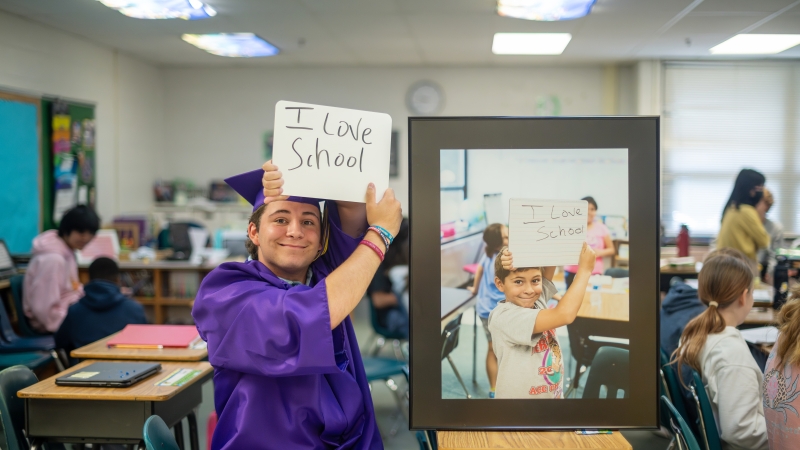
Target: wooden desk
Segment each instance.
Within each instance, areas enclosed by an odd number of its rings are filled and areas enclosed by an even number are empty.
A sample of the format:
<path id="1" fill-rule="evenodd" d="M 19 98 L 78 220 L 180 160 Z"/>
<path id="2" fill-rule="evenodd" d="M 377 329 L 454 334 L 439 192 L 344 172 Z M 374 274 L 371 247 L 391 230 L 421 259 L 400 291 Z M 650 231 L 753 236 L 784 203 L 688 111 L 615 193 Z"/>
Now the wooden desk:
<path id="1" fill-rule="evenodd" d="M 211 378 L 213 369 L 208 362 L 163 362 L 160 372 L 128 388 L 103 388 L 58 386 L 54 383 L 56 378 L 82 369 L 95 361 L 90 359 L 18 392 L 18 397 L 25 400 L 25 424 L 27 436 L 43 441 L 71 443 L 98 443 L 137 444 L 141 441 L 144 422 L 152 415 L 158 415 L 172 428 L 185 417 L 189 419 L 190 437 L 193 450 L 197 448 L 197 424 L 193 411 L 202 401 L 201 386 Z M 177 369 L 201 370 L 199 375 L 182 386 L 154 386 Z"/>
<path id="2" fill-rule="evenodd" d="M 620 321 L 628 322 L 630 309 L 629 304 L 629 293 L 618 292 L 600 292 L 602 301 L 597 305 L 591 305 L 591 299 L 592 291 L 587 291 L 584 296 L 583 302 L 578 312 L 578 317 L 593 319 Z"/>
<path id="3" fill-rule="evenodd" d="M 193 307 L 194 294 L 181 295 L 177 293 L 170 293 L 170 277 L 179 273 L 197 273 L 197 284 L 198 288 L 203 277 L 216 267 L 215 265 L 198 265 L 183 261 L 154 261 L 147 263 L 136 261 L 120 261 L 119 266 L 121 272 L 135 274 L 137 280 L 145 277 L 139 277 L 140 273 L 150 280 L 146 284 L 151 292 L 144 296 L 135 296 L 135 300 L 145 306 L 153 306 L 154 324 L 163 324 L 166 320 L 166 307 L 174 306 Z M 79 276 L 82 283 L 86 284 L 88 280 L 88 265 L 80 265 L 79 270 Z"/>
<path id="4" fill-rule="evenodd" d="M 100 359 L 123 360 L 154 361 L 200 361 L 206 359 L 208 355 L 207 349 L 174 348 L 158 349 L 140 349 L 118 348 L 108 348 L 106 344 L 108 341 L 119 333 L 116 333 L 107 337 L 85 346 L 71 351 L 70 356 L 79 359 Z"/>
<path id="5" fill-rule="evenodd" d="M 462 311 L 471 305 L 471 301 L 476 297 L 469 290 L 447 287 L 441 287 L 441 317 L 443 321 L 450 316 Z"/>
<path id="6" fill-rule="evenodd" d="M 504 449 L 570 450 L 600 449 L 632 450 L 632 446 L 627 441 L 620 432 L 616 431 L 609 435 L 578 435 L 571 431 L 557 431 L 553 432 L 437 432 L 439 450 Z"/>
<path id="7" fill-rule="evenodd" d="M 776 318 L 777 311 L 776 311 L 770 307 L 762 309 L 752 309 L 748 314 L 743 324 L 748 325 L 774 325 L 777 323 Z"/>

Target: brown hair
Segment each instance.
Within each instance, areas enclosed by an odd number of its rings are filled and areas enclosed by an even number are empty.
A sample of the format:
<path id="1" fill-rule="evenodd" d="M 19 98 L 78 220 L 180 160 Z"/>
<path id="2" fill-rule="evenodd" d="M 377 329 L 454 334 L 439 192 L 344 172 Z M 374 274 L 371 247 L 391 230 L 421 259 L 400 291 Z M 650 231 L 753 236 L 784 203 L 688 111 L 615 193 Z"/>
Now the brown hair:
<path id="1" fill-rule="evenodd" d="M 743 259 L 721 251 L 706 260 L 698 276 L 698 295 L 701 301 L 707 305 L 713 301 L 719 305 L 709 305 L 707 309 L 689 322 L 682 333 L 679 346 L 671 357 L 678 363 L 678 370 L 680 374 L 683 365 L 687 365 L 701 374 L 700 355 L 709 334 L 721 333 L 726 327 L 725 320 L 718 310 L 735 303 L 746 289 L 752 290 L 754 276 L 750 265 Z"/>
<path id="2" fill-rule="evenodd" d="M 266 204 L 256 209 L 251 215 L 249 219 L 249 223 L 255 224 L 257 229 L 261 228 L 260 227 L 260 221 L 263 214 L 266 209 Z M 252 259 L 258 261 L 258 251 L 259 247 L 254 244 L 250 239 L 249 234 L 245 241 L 245 247 L 251 258 Z"/>
<path id="3" fill-rule="evenodd" d="M 763 200 L 767 206 L 767 210 L 771 209 L 774 203 L 774 198 L 771 192 L 767 188 L 763 188 Z"/>
<path id="4" fill-rule="evenodd" d="M 776 356 L 782 364 L 800 365 L 800 284 L 791 288 L 789 300 L 782 307 L 777 316 L 777 320 L 780 336 L 777 346 Z"/>
<path id="5" fill-rule="evenodd" d="M 486 245 L 484 250 L 487 257 L 491 258 L 495 254 L 499 252 L 503 247 L 504 243 L 502 233 L 503 225 L 499 223 L 493 223 L 486 227 L 483 234 L 483 239 Z"/>
<path id="6" fill-rule="evenodd" d="M 534 269 L 542 271 L 542 267 L 533 267 L 517 268 L 513 271 L 510 271 L 504 268 L 501 261 L 502 252 L 508 248 L 503 246 L 499 251 L 497 256 L 494 262 L 495 276 L 501 280 L 502 283 L 511 273 L 519 271 L 526 271 L 532 269 Z"/>
<path id="7" fill-rule="evenodd" d="M 714 257 L 722 255 L 729 256 L 736 258 L 746 263 L 750 267 L 752 272 L 754 276 L 758 276 L 758 269 L 754 261 L 748 258 L 744 253 L 737 249 L 729 247 L 714 250 L 708 253 L 704 259 L 704 262 L 709 260 Z"/>

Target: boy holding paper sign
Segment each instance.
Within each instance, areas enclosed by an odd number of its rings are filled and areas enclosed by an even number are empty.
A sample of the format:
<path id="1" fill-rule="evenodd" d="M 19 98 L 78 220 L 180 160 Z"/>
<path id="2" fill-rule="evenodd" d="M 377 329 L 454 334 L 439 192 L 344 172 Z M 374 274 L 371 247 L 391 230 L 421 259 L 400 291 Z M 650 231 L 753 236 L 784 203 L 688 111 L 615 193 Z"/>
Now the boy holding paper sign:
<path id="1" fill-rule="evenodd" d="M 580 308 L 595 261 L 595 252 L 584 242 L 578 261 L 578 271 L 572 284 L 555 308 L 547 309 L 547 302 L 557 291 L 551 280 L 555 272 L 555 267 L 538 267 L 514 268 L 511 252 L 506 248 L 495 261 L 495 283 L 498 289 L 506 295 L 505 301 L 500 301 L 489 317 L 489 328 L 493 338 L 493 346 L 499 365 L 496 389 L 496 398 L 563 398 L 563 368 L 561 351 L 554 329 L 573 322 Z"/>

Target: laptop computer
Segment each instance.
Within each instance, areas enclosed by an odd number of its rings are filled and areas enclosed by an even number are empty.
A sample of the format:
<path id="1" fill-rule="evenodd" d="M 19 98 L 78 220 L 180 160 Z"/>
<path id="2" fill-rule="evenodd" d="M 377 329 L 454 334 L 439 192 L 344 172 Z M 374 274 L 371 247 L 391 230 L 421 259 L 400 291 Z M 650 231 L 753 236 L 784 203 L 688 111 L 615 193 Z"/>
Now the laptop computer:
<path id="1" fill-rule="evenodd" d="M 189 223 L 169 223 L 169 234 L 172 245 L 174 251 L 173 255 L 168 258 L 169 260 L 184 261 L 190 258 L 192 250 L 191 242 L 189 236 Z"/>
<path id="2" fill-rule="evenodd" d="M 6 279 L 11 277 L 17 274 L 17 270 L 14 262 L 10 254 L 4 241 L 0 239 L 0 279 Z"/>
<path id="3" fill-rule="evenodd" d="M 113 362 L 98 362 L 89 365 L 79 370 L 56 379 L 55 384 L 61 386 L 98 387 L 128 387 L 158 372 L 161 368 L 161 364 L 157 363 Z"/>

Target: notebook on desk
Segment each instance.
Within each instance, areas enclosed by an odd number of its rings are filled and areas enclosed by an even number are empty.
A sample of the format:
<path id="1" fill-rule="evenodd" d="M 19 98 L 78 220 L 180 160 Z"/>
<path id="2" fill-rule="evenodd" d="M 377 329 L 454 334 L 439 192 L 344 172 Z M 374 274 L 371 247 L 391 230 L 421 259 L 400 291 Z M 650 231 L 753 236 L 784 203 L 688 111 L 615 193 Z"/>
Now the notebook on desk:
<path id="1" fill-rule="evenodd" d="M 102 387 L 128 387 L 145 378 L 157 372 L 161 369 L 161 364 L 157 363 L 109 362 L 99 362 L 88 365 L 82 369 L 56 379 L 55 384 L 61 386 Z"/>
<path id="2" fill-rule="evenodd" d="M 107 342 L 107 347 L 112 348 L 155 349 L 174 348 L 189 348 L 200 339 L 199 334 L 196 327 L 192 325 L 127 325 L 123 330 Z"/>

